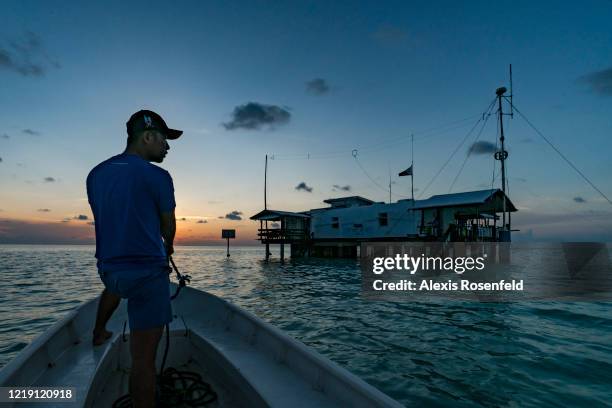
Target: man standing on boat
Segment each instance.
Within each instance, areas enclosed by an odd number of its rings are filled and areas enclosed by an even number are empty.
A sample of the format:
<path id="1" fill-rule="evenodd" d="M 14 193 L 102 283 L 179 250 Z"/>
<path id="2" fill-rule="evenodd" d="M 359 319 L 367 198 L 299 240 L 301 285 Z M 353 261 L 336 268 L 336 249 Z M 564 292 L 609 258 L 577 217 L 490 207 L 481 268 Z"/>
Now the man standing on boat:
<path id="1" fill-rule="evenodd" d="M 173 252 L 173 242 L 176 230 L 174 189 L 171 174 L 150 162 L 162 163 L 169 149 L 168 140 L 176 139 L 184 132 L 168 128 L 162 117 L 152 111 L 142 110 L 132 115 L 127 124 L 127 146 L 124 152 L 97 165 L 87 176 L 87 192 L 95 222 L 97 264 L 99 273 L 105 287 L 100 298 L 93 336 L 94 347 L 103 343 L 113 334 L 106 329 L 106 324 L 122 298 L 127 298 L 132 364 L 130 379 L 130 393 L 135 407 L 153 407 L 155 397 L 155 356 L 164 326 L 172 320 L 168 270 L 168 258 Z"/>

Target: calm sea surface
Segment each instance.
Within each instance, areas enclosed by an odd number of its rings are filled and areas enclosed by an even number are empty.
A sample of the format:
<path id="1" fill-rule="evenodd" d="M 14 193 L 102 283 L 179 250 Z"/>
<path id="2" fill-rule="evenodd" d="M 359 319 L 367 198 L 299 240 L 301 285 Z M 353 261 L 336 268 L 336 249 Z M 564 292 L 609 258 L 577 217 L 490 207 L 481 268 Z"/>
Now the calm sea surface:
<path id="1" fill-rule="evenodd" d="M 612 406 L 612 303 L 546 302 L 496 304 L 449 301 L 414 303 L 369 302 L 361 299 L 360 272 L 357 260 L 301 260 L 284 264 L 262 261 L 264 250 L 259 247 L 232 248 L 232 257 L 227 261 L 224 247 L 178 247 L 174 259 L 181 271 L 193 276 L 192 286 L 218 295 L 250 311 L 333 360 L 406 405 L 501 406 Z M 11 246 L 5 245 L 0 247 L 0 367 L 6 365 L 20 350 L 68 311 L 98 294 L 103 289 L 96 272 L 93 246 Z"/>

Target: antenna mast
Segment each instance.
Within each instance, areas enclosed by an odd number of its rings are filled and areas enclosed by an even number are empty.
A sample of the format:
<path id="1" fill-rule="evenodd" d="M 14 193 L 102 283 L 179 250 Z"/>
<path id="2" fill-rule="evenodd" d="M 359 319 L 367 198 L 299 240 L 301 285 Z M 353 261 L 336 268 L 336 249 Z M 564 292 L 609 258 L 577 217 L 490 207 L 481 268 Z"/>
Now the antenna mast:
<path id="1" fill-rule="evenodd" d="M 507 90 L 505 87 L 501 87 L 496 90 L 496 94 L 498 99 L 498 106 L 500 130 L 500 134 L 501 150 L 496 152 L 494 156 L 496 160 L 500 160 L 501 164 L 502 191 L 504 195 L 503 202 L 502 230 L 507 232 L 510 228 L 506 223 L 506 184 L 505 165 L 505 161 L 508 157 L 508 153 L 504 147 L 504 140 L 505 140 L 503 128 L 503 118 L 502 99 Z"/>
<path id="2" fill-rule="evenodd" d="M 268 160 L 268 156 L 266 153 L 265 160 L 265 164 L 264 183 L 264 210 L 268 209 L 267 208 L 267 174 Z"/>
<path id="3" fill-rule="evenodd" d="M 392 190 L 391 175 L 391 171 L 389 166 L 389 204 L 391 204 L 392 200 Z"/>

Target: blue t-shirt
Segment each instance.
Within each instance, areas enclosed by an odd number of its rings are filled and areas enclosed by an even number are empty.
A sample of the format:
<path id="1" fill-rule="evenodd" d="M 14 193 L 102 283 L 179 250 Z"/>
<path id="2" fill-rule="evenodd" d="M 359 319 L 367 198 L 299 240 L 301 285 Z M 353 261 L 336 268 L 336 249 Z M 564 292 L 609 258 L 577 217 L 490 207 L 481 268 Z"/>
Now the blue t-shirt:
<path id="1" fill-rule="evenodd" d="M 168 265 L 161 235 L 160 222 L 160 213 L 172 211 L 175 207 L 174 190 L 171 176 L 168 172 L 133 154 L 119 154 L 97 165 L 87 176 L 87 187 L 88 199 L 95 219 L 96 247 L 96 256 L 99 270 L 106 272 L 120 270 L 141 269 L 142 267 Z"/>

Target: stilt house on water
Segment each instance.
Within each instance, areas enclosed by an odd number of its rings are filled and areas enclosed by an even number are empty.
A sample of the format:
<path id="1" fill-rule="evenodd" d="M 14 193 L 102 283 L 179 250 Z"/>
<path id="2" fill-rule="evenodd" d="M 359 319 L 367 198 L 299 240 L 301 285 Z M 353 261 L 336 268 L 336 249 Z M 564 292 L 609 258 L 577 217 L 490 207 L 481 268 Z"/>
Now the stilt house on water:
<path id="1" fill-rule="evenodd" d="M 284 244 L 290 244 L 291 257 L 312 256 L 335 257 L 357 257 L 357 249 L 361 242 L 384 241 L 440 241 L 444 242 L 487 241 L 510 241 L 510 227 L 501 225 L 499 213 L 508 212 L 508 225 L 510 214 L 518 210 L 500 188 L 451 194 L 436 195 L 424 200 L 400 200 L 394 203 L 375 202 L 359 196 L 344 197 L 325 200 L 330 206 L 302 212 L 291 212 L 266 209 L 249 218 L 260 221 L 258 238 L 269 253 L 269 244 L 280 244 L 282 258 L 284 258 Z"/>
<path id="2" fill-rule="evenodd" d="M 280 244 L 280 256 L 284 260 L 284 245 L 289 243 L 292 257 L 309 256 L 338 257 L 356 257 L 361 243 L 376 241 L 404 241 L 473 242 L 509 242 L 511 231 L 511 213 L 517 210 L 506 194 L 507 185 L 505 163 L 508 156 L 504 143 L 502 100 L 506 98 L 506 87 L 496 89 L 496 98 L 489 106 L 483 117 L 485 122 L 497 100 L 500 141 L 499 150 L 495 151 L 494 159 L 500 162 L 501 188 L 449 194 L 436 195 L 424 200 L 406 199 L 391 203 L 377 202 L 358 196 L 343 197 L 325 200 L 330 206 L 302 212 L 278 211 L 267 209 L 266 190 L 266 177 L 264 177 L 264 210 L 250 218 L 261 222 L 257 237 L 266 246 L 266 259 L 269 258 L 269 244 Z M 408 169 L 398 175 L 413 175 L 413 162 Z M 267 159 L 266 155 L 266 172 L 267 176 Z M 512 90 L 509 96 L 511 102 Z"/>

